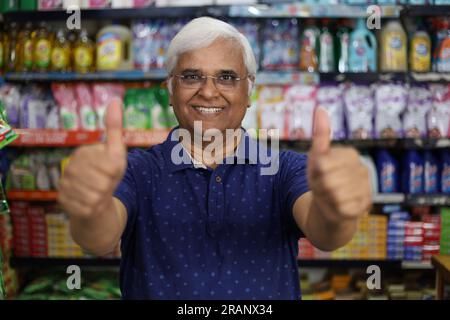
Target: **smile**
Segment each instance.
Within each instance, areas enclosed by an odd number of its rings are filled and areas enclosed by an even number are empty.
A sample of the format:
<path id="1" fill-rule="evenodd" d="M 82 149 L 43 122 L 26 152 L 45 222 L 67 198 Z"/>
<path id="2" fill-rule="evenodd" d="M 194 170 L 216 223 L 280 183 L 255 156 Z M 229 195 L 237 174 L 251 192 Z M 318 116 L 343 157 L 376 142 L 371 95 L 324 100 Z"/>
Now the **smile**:
<path id="1" fill-rule="evenodd" d="M 203 106 L 192 105 L 193 108 L 202 113 L 206 113 L 210 114 L 217 113 L 221 112 L 224 108 L 223 107 L 207 106 L 209 107 Z"/>

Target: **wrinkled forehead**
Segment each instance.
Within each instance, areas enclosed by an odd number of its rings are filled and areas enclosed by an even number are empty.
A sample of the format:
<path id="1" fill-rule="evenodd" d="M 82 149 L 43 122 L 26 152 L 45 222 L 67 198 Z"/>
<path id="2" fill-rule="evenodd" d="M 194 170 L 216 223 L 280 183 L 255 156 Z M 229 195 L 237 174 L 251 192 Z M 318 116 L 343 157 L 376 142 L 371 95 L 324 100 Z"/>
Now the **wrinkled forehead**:
<path id="1" fill-rule="evenodd" d="M 179 72 L 186 70 L 197 70 L 203 73 L 217 73 L 224 70 L 229 71 L 233 71 L 239 74 L 245 72 L 244 51 L 239 42 L 233 39 L 225 39 L 219 38 L 206 47 L 195 49 L 182 53 L 179 57 L 175 69 Z"/>

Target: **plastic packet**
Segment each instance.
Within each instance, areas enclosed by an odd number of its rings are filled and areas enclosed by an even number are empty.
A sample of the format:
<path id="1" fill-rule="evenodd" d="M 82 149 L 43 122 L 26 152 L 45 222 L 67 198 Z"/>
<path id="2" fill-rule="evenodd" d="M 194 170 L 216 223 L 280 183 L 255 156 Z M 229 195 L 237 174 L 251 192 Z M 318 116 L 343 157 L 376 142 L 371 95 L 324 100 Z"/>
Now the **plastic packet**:
<path id="1" fill-rule="evenodd" d="M 350 87 L 346 88 L 344 92 L 345 116 L 347 125 L 349 138 L 356 139 L 367 139 L 373 137 L 373 124 L 372 120 L 373 118 L 374 104 L 373 89 L 369 86 L 351 84 Z"/>
<path id="2" fill-rule="evenodd" d="M 90 88 L 87 84 L 83 83 L 79 83 L 75 85 L 75 94 L 79 108 L 80 124 L 81 129 L 89 131 L 97 130 L 97 122 L 96 115 L 94 109 L 94 104 L 92 92 Z"/>
<path id="3" fill-rule="evenodd" d="M 314 112 L 316 105 L 317 91 L 318 91 L 316 86 L 306 85 L 292 85 L 286 90 L 285 99 L 286 106 L 288 138 L 296 140 L 301 139 L 309 139 L 312 137 L 313 121 Z"/>
<path id="4" fill-rule="evenodd" d="M 104 129 L 104 116 L 108 105 L 111 100 L 116 97 L 122 99 L 123 99 L 125 89 L 122 84 L 114 83 L 95 83 L 93 87 L 94 106 L 98 121 L 98 129 Z"/>
<path id="5" fill-rule="evenodd" d="M 7 120 L 6 113 L 2 102 L 0 99 L 0 149 L 15 140 L 18 136 L 8 123 Z"/>
<path id="6" fill-rule="evenodd" d="M 336 85 L 325 85 L 320 87 L 317 92 L 317 107 L 321 107 L 328 111 L 329 116 L 331 125 L 331 130 L 333 139 L 338 140 L 345 139 L 346 135 L 344 124 L 344 112 L 343 93 L 342 86 Z"/>
<path id="7" fill-rule="evenodd" d="M 403 130 L 405 137 L 412 138 L 416 138 L 425 137 L 427 133 L 426 126 L 426 115 L 431 108 L 432 100 L 431 93 L 427 86 L 414 86 L 409 89 L 408 96 L 408 101 L 406 111 L 403 116 Z"/>
<path id="8" fill-rule="evenodd" d="M 36 190 L 35 166 L 33 162 L 33 159 L 30 154 L 23 154 L 14 160 L 11 164 L 9 175 L 10 182 L 12 189 L 27 190 Z"/>
<path id="9" fill-rule="evenodd" d="M 432 107 L 428 114 L 427 119 L 427 124 L 428 136 L 431 138 L 441 138 L 450 136 L 449 128 L 450 114 L 450 85 L 433 84 L 435 85 L 429 85 L 432 93 L 433 99 Z"/>
<path id="10" fill-rule="evenodd" d="M 263 46 L 263 55 L 262 66 L 264 69 L 279 70 L 288 70 L 295 69 L 298 65 L 299 57 L 298 59 L 299 49 L 299 38 L 297 24 L 297 19 L 287 19 L 283 20 L 279 19 L 271 19 L 266 22 L 263 32 L 264 39 Z"/>
<path id="11" fill-rule="evenodd" d="M 150 106 L 150 102 L 147 98 L 147 94 L 142 90 L 149 90 L 147 89 L 128 89 L 125 94 L 124 101 L 124 127 L 128 129 L 149 129 L 151 126 Z"/>
<path id="12" fill-rule="evenodd" d="M 60 109 L 60 114 L 62 122 L 62 128 L 66 130 L 80 130 L 80 123 L 78 105 L 77 101 L 75 98 L 75 94 L 73 85 L 69 84 L 64 84 L 52 83 L 51 87 L 53 95 Z"/>
<path id="13" fill-rule="evenodd" d="M 20 101 L 21 97 L 20 90 L 19 86 L 6 84 L 0 87 L 0 98 L 3 102 L 6 114 L 6 116 L 11 127 L 15 128 L 19 128 L 20 124 Z"/>
<path id="14" fill-rule="evenodd" d="M 258 91 L 259 91 L 258 102 L 258 110 L 260 113 L 260 127 L 267 130 L 278 129 L 280 139 L 285 137 L 285 110 L 284 91 L 284 87 L 280 86 L 261 86 Z"/>
<path id="15" fill-rule="evenodd" d="M 402 123 L 400 117 L 406 107 L 407 91 L 403 84 L 398 84 L 390 83 L 388 84 L 381 84 L 376 87 L 375 92 L 375 103 L 376 107 L 375 120 L 375 138 L 397 138 L 402 137 Z"/>
<path id="16" fill-rule="evenodd" d="M 35 164 L 36 187 L 39 190 L 50 190 L 50 183 L 49 174 L 46 161 L 46 157 L 45 153 L 40 152 L 32 155 L 34 164 Z"/>

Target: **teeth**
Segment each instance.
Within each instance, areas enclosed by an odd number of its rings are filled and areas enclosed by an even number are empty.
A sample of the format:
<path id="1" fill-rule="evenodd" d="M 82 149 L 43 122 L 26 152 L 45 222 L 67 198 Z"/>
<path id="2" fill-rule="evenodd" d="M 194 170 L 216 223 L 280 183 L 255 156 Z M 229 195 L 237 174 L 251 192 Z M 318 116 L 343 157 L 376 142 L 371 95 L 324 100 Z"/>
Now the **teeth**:
<path id="1" fill-rule="evenodd" d="M 194 106 L 197 110 L 203 113 L 217 113 L 223 110 L 221 109 L 223 108 L 213 107 L 208 107 Z"/>

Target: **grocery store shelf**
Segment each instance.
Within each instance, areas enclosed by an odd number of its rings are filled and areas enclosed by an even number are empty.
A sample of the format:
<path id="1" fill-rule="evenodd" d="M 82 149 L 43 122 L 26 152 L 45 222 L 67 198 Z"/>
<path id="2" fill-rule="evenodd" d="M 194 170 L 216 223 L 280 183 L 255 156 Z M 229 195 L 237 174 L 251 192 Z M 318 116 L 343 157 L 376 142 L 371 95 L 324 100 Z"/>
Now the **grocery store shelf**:
<path id="1" fill-rule="evenodd" d="M 422 270 L 426 270 L 431 269 L 433 268 L 431 262 L 427 262 L 417 261 L 418 262 L 412 261 L 402 261 L 402 269 L 407 269 Z"/>
<path id="2" fill-rule="evenodd" d="M 120 263 L 120 259 L 116 258 L 64 258 L 42 257 L 11 257 L 10 261 L 11 267 L 16 268 L 31 267 L 35 268 L 46 267 L 67 267 L 71 265 L 83 266 L 102 267 L 118 267 Z"/>
<path id="3" fill-rule="evenodd" d="M 102 140 L 103 135 L 103 131 L 78 131 L 58 130 L 36 129 L 14 129 L 20 135 L 16 140 L 11 143 L 10 146 L 21 147 L 66 147 L 77 146 L 87 144 L 92 144 L 97 143 Z M 167 129 L 154 129 L 150 130 L 124 130 L 124 139 L 126 144 L 130 147 L 146 147 L 163 142 L 167 137 L 169 130 Z"/>
<path id="4" fill-rule="evenodd" d="M 374 194 L 372 200 L 374 204 L 394 204 L 403 203 L 405 199 L 405 195 L 402 193 L 395 193 L 391 194 Z"/>
<path id="5" fill-rule="evenodd" d="M 361 139 L 359 140 L 355 139 L 335 140 L 331 143 L 336 144 L 352 146 L 359 149 L 386 148 L 393 149 L 391 148 L 400 149 L 431 149 L 450 148 L 450 138 L 433 139 L 431 138 L 403 138 L 401 139 Z M 309 140 L 284 140 L 280 142 L 280 147 L 282 148 L 298 150 L 302 151 L 310 149 L 311 143 Z"/>
<path id="6" fill-rule="evenodd" d="M 21 73 L 9 73 L 5 74 L 5 81 L 14 82 L 22 82 L 37 81 L 44 82 L 57 81 L 61 82 L 84 81 L 151 81 L 161 81 L 165 79 L 167 75 L 166 71 L 161 69 L 156 69 L 145 72 L 138 70 L 106 72 L 84 73 L 85 74 L 70 72 L 65 73 L 57 72 L 45 72 L 41 73 L 37 72 Z"/>
<path id="7" fill-rule="evenodd" d="M 405 204 L 411 206 L 450 206 L 450 195 L 442 194 L 407 194 L 405 200 Z"/>
<path id="8" fill-rule="evenodd" d="M 11 191 L 7 191 L 6 197 L 9 201 L 14 200 L 38 201 L 53 201 L 57 200 L 58 192 L 53 190 L 47 191 L 43 191 L 35 190 L 37 191 L 15 190 L 9 190 Z"/>
<path id="9" fill-rule="evenodd" d="M 319 268 L 323 267 L 340 268 L 363 268 L 372 265 L 376 265 L 382 268 L 401 268 L 401 260 L 375 259 L 321 259 L 298 259 L 298 264 L 300 267 L 304 267 Z"/>
<path id="10" fill-rule="evenodd" d="M 337 4 L 333 5 L 319 4 L 291 3 L 280 3 L 282 4 L 264 5 L 240 5 L 230 6 L 229 11 L 229 16 L 234 17 L 265 18 L 289 17 L 306 18 L 342 18 L 346 17 L 351 18 L 363 18 L 368 16 L 367 10 L 367 6 L 359 5 L 353 5 Z M 402 9 L 402 6 L 388 5 L 380 6 L 382 18 L 394 18 L 399 17 Z"/>
<path id="11" fill-rule="evenodd" d="M 405 7 L 401 13 L 402 15 L 407 16 L 415 17 L 424 16 L 445 16 L 450 15 L 450 5 L 410 5 Z"/>

